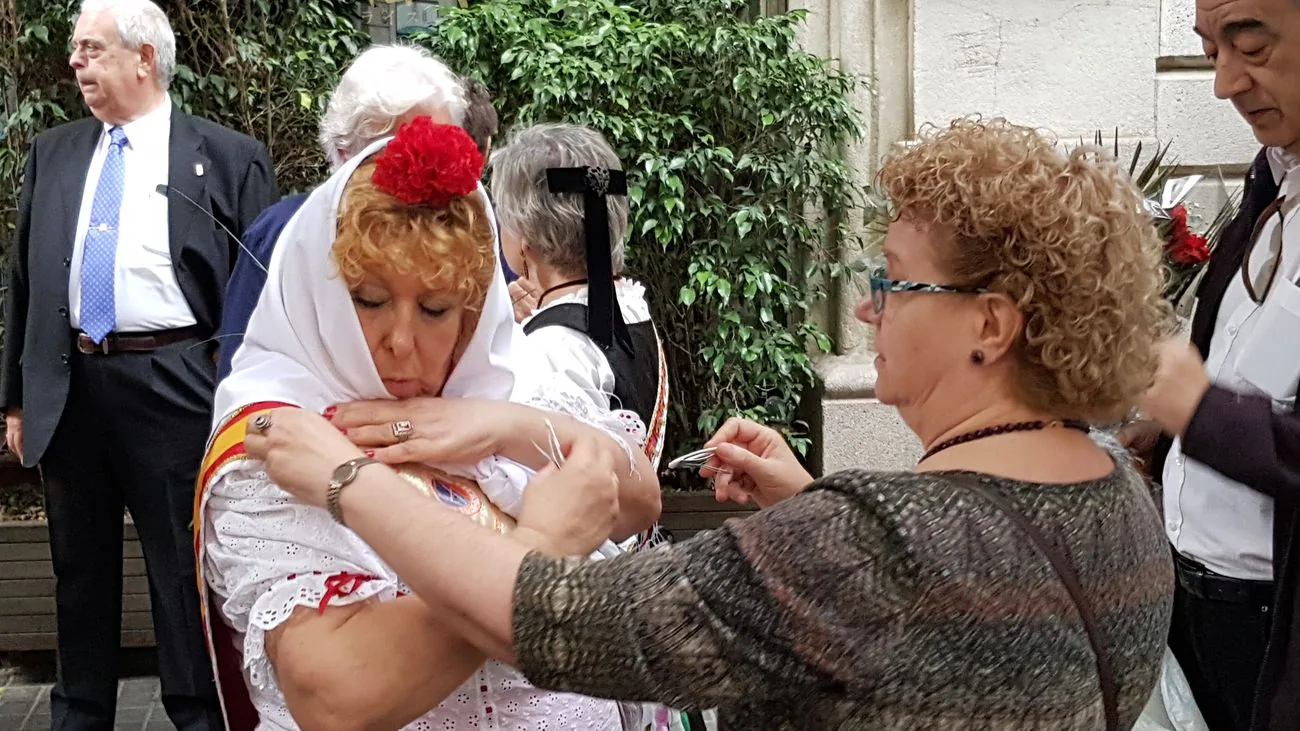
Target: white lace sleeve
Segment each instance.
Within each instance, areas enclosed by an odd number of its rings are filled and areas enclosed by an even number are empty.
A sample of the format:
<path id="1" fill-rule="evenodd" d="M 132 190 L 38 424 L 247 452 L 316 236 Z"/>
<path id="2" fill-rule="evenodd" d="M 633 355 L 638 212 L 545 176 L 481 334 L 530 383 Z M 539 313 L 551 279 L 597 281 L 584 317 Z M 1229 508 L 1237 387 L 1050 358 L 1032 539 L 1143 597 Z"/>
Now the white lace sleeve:
<path id="1" fill-rule="evenodd" d="M 622 408 L 613 394 L 614 376 L 604 355 L 590 338 L 563 327 L 552 327 L 538 330 L 527 337 L 526 351 L 538 369 L 514 394 L 511 399 L 540 409 L 568 414 L 584 422 L 630 441 L 634 448 L 644 451 L 648 436 L 648 428 L 634 411 Z"/>
<path id="2" fill-rule="evenodd" d="M 634 464 L 631 450 L 643 450 L 647 437 L 647 427 L 635 412 L 619 409 L 613 410 L 603 407 L 574 387 L 565 376 L 555 373 L 529 392 L 516 399 L 520 403 L 542 410 L 566 414 L 588 425 L 601 430 L 615 437 L 627 456 L 630 464 Z"/>
<path id="3" fill-rule="evenodd" d="M 274 485 L 258 461 L 239 463 L 211 486 L 205 512 L 205 578 L 217 597 L 224 620 L 243 637 L 243 660 L 250 682 L 258 689 L 276 681 L 264 645 L 266 634 L 284 622 L 299 606 L 322 611 L 329 606 L 341 606 L 376 597 L 387 602 L 406 590 L 393 573 L 353 532 L 333 521 L 325 510 L 304 505 Z"/>

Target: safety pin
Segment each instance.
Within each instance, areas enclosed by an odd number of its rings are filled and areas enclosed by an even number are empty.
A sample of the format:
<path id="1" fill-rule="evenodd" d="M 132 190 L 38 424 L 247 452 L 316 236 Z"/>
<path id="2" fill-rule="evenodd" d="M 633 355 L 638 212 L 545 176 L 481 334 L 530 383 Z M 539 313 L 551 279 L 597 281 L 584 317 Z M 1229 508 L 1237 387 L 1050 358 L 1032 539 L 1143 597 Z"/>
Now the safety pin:
<path id="1" fill-rule="evenodd" d="M 668 469 L 677 469 L 681 468 L 690 469 L 698 469 L 704 467 L 712 456 L 717 452 L 716 447 L 706 447 L 680 456 L 670 461 L 668 465 Z"/>

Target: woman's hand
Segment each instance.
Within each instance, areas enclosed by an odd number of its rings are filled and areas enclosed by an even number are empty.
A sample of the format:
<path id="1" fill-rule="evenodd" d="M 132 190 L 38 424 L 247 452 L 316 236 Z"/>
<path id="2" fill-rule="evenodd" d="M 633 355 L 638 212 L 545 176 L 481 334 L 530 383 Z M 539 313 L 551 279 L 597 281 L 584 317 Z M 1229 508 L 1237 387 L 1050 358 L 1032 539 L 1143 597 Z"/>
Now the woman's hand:
<path id="1" fill-rule="evenodd" d="M 326 412 L 326 417 L 356 445 L 381 462 L 392 465 L 407 463 L 447 463 L 474 464 L 500 451 L 500 434 L 512 428 L 508 402 L 430 397 L 395 400 L 362 401 L 339 405 Z M 409 422 L 412 431 L 406 441 L 399 442 L 394 423 Z"/>
<path id="2" fill-rule="evenodd" d="M 523 508 L 518 519 L 515 538 L 542 552 L 555 556 L 585 555 L 595 550 L 609 537 L 619 513 L 619 480 L 611 453 L 593 436 L 584 436 L 570 442 L 562 466 L 545 468 L 534 477 L 525 492 Z"/>
<path id="3" fill-rule="evenodd" d="M 324 508 L 329 483 L 336 468 L 348 460 L 362 456 L 362 452 L 321 416 L 298 408 L 280 408 L 266 413 L 270 418 L 270 424 L 261 430 L 256 428 L 256 416 L 250 420 L 244 444 L 248 454 L 265 462 L 268 474 L 277 485 L 306 504 Z"/>
<path id="4" fill-rule="evenodd" d="M 731 500 L 745 505 L 752 500 L 761 508 L 768 507 L 803 490 L 813 479 L 801 465 L 782 436 L 771 428 L 741 418 L 732 418 L 707 442 L 706 447 L 715 447 L 716 451 L 701 472 L 702 476 L 713 478 L 716 499 L 720 502 Z"/>
<path id="5" fill-rule="evenodd" d="M 1154 384 L 1145 395 L 1140 406 L 1168 434 L 1175 437 L 1183 436 L 1202 399 L 1211 386 L 1211 382 L 1199 353 L 1194 346 L 1178 339 L 1167 339 L 1157 345 L 1159 364 Z"/>
<path id="6" fill-rule="evenodd" d="M 1153 420 L 1144 419 L 1130 422 L 1122 426 L 1117 435 L 1117 439 L 1124 448 L 1128 450 L 1140 467 L 1144 469 L 1149 465 L 1154 455 L 1158 441 L 1163 432 L 1161 425 Z"/>
<path id="7" fill-rule="evenodd" d="M 515 319 L 520 323 L 532 316 L 536 309 L 541 288 L 527 279 L 519 278 L 509 284 L 508 291 L 512 301 Z"/>

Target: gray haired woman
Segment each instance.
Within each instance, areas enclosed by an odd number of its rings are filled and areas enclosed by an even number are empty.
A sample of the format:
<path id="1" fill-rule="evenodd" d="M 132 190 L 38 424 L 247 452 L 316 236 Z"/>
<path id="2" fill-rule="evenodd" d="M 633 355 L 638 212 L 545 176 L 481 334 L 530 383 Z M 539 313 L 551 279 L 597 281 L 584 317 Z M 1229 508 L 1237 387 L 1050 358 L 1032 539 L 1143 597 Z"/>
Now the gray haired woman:
<path id="1" fill-rule="evenodd" d="M 535 308 L 521 320 L 537 352 L 557 371 L 565 374 L 600 404 L 622 415 L 628 431 L 656 467 L 661 454 L 668 401 L 668 372 L 663 351 L 641 284 L 623 278 L 624 240 L 628 224 L 627 182 L 616 153 L 598 130 L 568 124 L 541 124 L 521 130 L 492 159 L 492 193 L 496 202 L 503 251 L 508 264 L 537 296 Z"/>

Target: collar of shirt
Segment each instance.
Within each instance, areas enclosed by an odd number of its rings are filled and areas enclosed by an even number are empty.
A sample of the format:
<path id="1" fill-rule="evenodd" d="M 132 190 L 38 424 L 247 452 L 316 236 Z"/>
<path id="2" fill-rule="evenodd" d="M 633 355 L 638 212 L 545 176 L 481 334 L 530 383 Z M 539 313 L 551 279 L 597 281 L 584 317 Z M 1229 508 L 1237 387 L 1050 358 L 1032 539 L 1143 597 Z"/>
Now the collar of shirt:
<path id="1" fill-rule="evenodd" d="M 128 147 L 133 150 L 140 150 L 145 146 L 169 139 L 172 104 L 169 96 L 165 96 L 164 101 L 155 108 L 137 119 L 122 125 L 127 141 Z M 104 123 L 101 144 L 108 144 L 109 132 L 114 125 Z"/>
<path id="2" fill-rule="evenodd" d="M 1267 158 L 1275 182 L 1280 185 L 1285 178 L 1294 173 L 1300 166 L 1300 158 L 1279 147 L 1270 147 L 1267 152 Z"/>
<path id="3" fill-rule="evenodd" d="M 644 286 L 635 280 L 621 278 L 615 281 L 616 294 L 625 323 L 629 325 L 640 323 L 651 319 Z M 588 287 L 584 286 L 577 290 L 549 301 L 534 311 L 535 312 L 521 324 L 525 324 L 539 313 L 554 306 L 570 303 L 586 305 L 589 299 Z"/>

